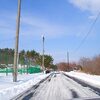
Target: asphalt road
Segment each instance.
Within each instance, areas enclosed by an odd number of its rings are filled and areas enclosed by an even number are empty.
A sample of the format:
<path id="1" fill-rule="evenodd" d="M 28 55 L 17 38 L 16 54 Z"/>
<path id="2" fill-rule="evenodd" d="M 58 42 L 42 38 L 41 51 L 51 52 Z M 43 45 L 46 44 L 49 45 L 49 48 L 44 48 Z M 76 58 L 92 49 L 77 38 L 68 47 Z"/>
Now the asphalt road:
<path id="1" fill-rule="evenodd" d="M 82 100 L 100 100 L 100 89 L 93 87 L 83 82 L 81 82 L 81 81 L 65 75 L 61 73 L 59 74 L 54 74 L 52 75 L 44 81 L 38 84 L 29 90 L 27 91 L 23 94 L 18 96 L 15 100 L 75 100 L 73 99 Z"/>

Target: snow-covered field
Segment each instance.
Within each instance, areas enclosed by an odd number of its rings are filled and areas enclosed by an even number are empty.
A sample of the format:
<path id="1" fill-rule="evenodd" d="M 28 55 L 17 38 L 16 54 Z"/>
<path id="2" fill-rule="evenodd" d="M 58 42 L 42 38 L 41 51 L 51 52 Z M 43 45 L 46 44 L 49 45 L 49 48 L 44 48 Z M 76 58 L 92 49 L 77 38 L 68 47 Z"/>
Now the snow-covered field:
<path id="1" fill-rule="evenodd" d="M 66 72 L 67 75 L 71 76 L 84 81 L 94 86 L 100 87 L 100 75 L 92 75 L 80 72 L 74 71 L 70 71 L 72 72 Z"/>
<path id="2" fill-rule="evenodd" d="M 17 95 L 26 90 L 32 86 L 36 84 L 40 81 L 48 76 L 48 75 L 41 73 L 37 73 L 39 74 L 30 74 L 26 75 L 28 74 L 18 75 L 18 82 L 14 83 L 13 80 L 12 76 L 10 73 L 7 77 L 5 74 L 0 74 L 0 100 L 8 100 Z"/>

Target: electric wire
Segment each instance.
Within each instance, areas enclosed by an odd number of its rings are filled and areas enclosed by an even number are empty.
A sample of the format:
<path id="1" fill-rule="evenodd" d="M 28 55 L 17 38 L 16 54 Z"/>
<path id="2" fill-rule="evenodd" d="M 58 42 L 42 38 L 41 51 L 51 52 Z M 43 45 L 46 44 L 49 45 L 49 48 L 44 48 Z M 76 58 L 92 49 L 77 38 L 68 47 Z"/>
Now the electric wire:
<path id="1" fill-rule="evenodd" d="M 89 31 L 87 33 L 83 39 L 80 43 L 78 47 L 76 49 L 74 53 L 74 54 L 77 53 L 86 40 L 91 33 L 98 19 L 100 15 L 100 11 L 94 21 L 90 27 Z"/>

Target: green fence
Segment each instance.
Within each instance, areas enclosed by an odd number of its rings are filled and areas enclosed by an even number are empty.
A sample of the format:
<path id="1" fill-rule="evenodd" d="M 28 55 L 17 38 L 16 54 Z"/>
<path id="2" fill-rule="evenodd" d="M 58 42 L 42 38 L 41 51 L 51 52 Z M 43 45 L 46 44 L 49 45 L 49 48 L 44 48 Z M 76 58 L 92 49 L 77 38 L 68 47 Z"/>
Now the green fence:
<path id="1" fill-rule="evenodd" d="M 40 73 L 41 71 L 41 70 L 40 66 L 36 65 L 38 66 L 31 66 L 23 68 L 19 68 L 18 71 L 18 73 L 22 74 L 25 73 L 33 74 L 34 73 Z M 5 68 L 1 69 L 0 67 L 0 73 L 12 73 L 13 71 L 13 69 L 11 68 Z"/>
<path id="2" fill-rule="evenodd" d="M 14 71 L 10 68 L 7 68 L 1 69 L 0 67 L 0 73 L 12 73 Z"/>
<path id="3" fill-rule="evenodd" d="M 28 72 L 31 74 L 33 73 L 37 73 L 41 72 L 40 66 L 31 66 L 28 68 Z"/>
<path id="4" fill-rule="evenodd" d="M 41 72 L 41 70 L 40 66 L 30 66 L 26 68 L 22 68 L 18 69 L 18 71 L 20 74 L 24 73 L 28 73 L 32 74 L 33 73 L 37 73 Z"/>

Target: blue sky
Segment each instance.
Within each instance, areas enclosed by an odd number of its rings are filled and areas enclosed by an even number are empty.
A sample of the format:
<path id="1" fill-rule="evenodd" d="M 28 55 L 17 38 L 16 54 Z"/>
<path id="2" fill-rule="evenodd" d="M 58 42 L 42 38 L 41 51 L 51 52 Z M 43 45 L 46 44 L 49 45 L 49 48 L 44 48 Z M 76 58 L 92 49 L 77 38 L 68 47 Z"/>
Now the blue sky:
<path id="1" fill-rule="evenodd" d="M 52 55 L 54 59 L 54 62 L 57 63 L 61 61 L 66 61 L 67 51 L 69 51 L 71 61 L 77 61 L 82 57 L 92 57 L 98 54 L 100 54 L 100 44 L 99 46 L 100 41 L 99 37 L 100 37 L 99 31 L 100 21 L 100 17 L 97 21 L 91 33 L 82 45 L 77 51 L 77 49 L 83 39 L 89 30 L 96 17 L 99 12 L 100 6 L 100 0 L 22 0 L 21 15 L 20 39 L 19 42 L 19 51 L 23 49 L 27 50 L 31 50 L 33 49 L 41 53 L 42 51 L 42 34 L 46 35 L 45 36 L 45 53 L 48 54 Z M 4 48 L 8 47 L 10 48 L 14 48 L 15 41 L 13 40 L 15 39 L 16 27 L 17 6 L 18 0 L 0 0 L 0 48 Z"/>

